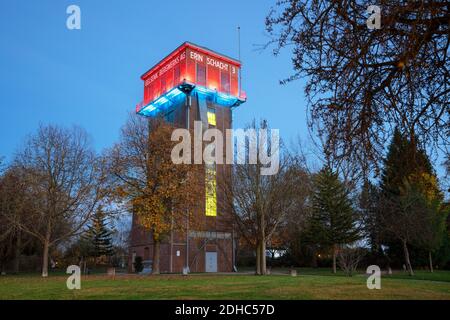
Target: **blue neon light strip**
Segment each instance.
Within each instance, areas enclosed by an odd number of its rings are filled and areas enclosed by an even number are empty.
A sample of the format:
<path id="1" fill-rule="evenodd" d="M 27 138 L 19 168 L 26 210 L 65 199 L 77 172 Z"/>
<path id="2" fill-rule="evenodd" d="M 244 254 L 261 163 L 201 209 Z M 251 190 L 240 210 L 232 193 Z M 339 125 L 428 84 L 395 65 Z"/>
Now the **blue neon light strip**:
<path id="1" fill-rule="evenodd" d="M 166 93 L 150 103 L 145 106 L 138 111 L 139 114 L 146 116 L 155 116 L 158 112 L 166 110 L 173 105 L 175 100 L 183 93 L 177 86 Z M 244 101 L 237 98 L 237 97 L 222 93 L 212 89 L 207 88 L 203 86 L 195 86 L 193 90 L 212 99 L 216 103 L 220 105 L 228 107 L 232 107 L 238 105 Z"/>
<path id="2" fill-rule="evenodd" d="M 163 110 L 171 106 L 172 105 L 174 100 L 183 93 L 183 92 L 176 87 L 171 90 L 165 94 L 161 96 L 152 102 L 142 108 L 138 113 L 145 116 L 153 116 L 158 112 Z"/>
<path id="3" fill-rule="evenodd" d="M 210 89 L 202 86 L 198 86 L 194 89 L 198 92 L 204 94 L 210 98 L 212 98 L 215 103 L 228 107 L 232 107 L 239 104 L 239 103 L 243 102 L 236 97 L 223 93 L 215 91 L 217 90 Z"/>

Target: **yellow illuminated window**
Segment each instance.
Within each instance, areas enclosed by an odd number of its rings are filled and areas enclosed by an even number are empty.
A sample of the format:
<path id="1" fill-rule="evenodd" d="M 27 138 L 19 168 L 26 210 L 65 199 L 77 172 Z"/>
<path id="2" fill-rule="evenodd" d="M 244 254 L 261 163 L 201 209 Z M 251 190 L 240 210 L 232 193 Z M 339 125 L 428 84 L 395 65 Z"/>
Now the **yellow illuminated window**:
<path id="1" fill-rule="evenodd" d="M 213 109 L 208 109 L 207 114 L 208 124 L 211 125 L 216 126 L 216 117 L 215 110 Z"/>
<path id="2" fill-rule="evenodd" d="M 216 171 L 214 167 L 210 166 L 206 166 L 205 179 L 205 201 L 206 199 L 205 208 L 205 212 L 206 216 L 217 216 L 217 204 L 216 199 L 217 201 L 216 188 Z"/>

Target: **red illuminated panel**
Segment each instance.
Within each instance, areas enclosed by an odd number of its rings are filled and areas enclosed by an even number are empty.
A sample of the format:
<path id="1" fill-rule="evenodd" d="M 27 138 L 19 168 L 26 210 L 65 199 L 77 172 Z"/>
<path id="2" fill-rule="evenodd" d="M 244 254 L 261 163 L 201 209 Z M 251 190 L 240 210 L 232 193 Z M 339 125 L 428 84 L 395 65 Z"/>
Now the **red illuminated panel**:
<path id="1" fill-rule="evenodd" d="M 240 96 L 239 77 L 240 68 L 233 66 L 231 67 L 230 78 L 231 78 L 230 83 L 230 94 L 233 96 L 239 97 Z"/>
<path id="2" fill-rule="evenodd" d="M 220 69 L 219 69 L 215 67 L 211 67 L 211 65 L 207 65 L 207 87 L 210 89 L 220 90 Z"/>
<path id="3" fill-rule="evenodd" d="M 185 50 L 177 50 L 166 58 L 160 63 L 141 77 L 144 81 L 144 104 L 154 100 L 174 87 L 179 85 L 184 77 L 181 71 L 186 69 L 182 66 L 185 64 Z"/>
<path id="4" fill-rule="evenodd" d="M 194 47 L 190 47 L 186 50 L 187 70 L 187 76 L 195 84 L 204 86 L 210 89 L 214 89 L 220 92 L 239 97 L 239 78 L 240 62 L 207 51 L 206 49 Z M 203 85 L 203 78 L 198 74 L 199 66 L 206 66 L 206 83 Z"/>
<path id="5" fill-rule="evenodd" d="M 196 63 L 194 60 L 190 59 L 186 59 L 186 76 L 185 74 L 186 81 L 190 82 L 191 83 L 195 83 L 196 81 Z"/>
<path id="6" fill-rule="evenodd" d="M 186 42 L 161 61 L 155 66 L 144 74 L 141 78 L 144 82 L 144 104 L 151 102 L 180 84 L 185 81 L 198 86 L 203 86 L 227 94 L 238 97 L 240 96 L 239 80 L 240 62 L 217 53 L 208 49 Z"/>

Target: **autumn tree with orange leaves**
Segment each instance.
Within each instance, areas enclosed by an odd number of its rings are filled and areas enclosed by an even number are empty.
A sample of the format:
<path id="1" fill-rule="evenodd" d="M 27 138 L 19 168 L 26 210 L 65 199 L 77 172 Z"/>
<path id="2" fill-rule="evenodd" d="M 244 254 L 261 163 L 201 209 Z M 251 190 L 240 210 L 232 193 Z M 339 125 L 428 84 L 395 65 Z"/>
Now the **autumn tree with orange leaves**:
<path id="1" fill-rule="evenodd" d="M 138 221 L 146 230 L 150 231 L 153 239 L 153 261 L 152 274 L 160 274 L 160 243 L 169 232 L 174 229 L 182 230 L 186 224 L 187 219 L 191 220 L 194 207 L 200 193 L 197 189 L 199 178 L 199 166 L 180 164 L 174 164 L 171 159 L 171 151 L 176 142 L 171 141 L 171 135 L 174 127 L 160 118 L 152 118 L 148 119 L 132 114 L 122 129 L 120 141 L 111 151 L 111 170 L 116 199 L 125 207 L 136 214 Z"/>

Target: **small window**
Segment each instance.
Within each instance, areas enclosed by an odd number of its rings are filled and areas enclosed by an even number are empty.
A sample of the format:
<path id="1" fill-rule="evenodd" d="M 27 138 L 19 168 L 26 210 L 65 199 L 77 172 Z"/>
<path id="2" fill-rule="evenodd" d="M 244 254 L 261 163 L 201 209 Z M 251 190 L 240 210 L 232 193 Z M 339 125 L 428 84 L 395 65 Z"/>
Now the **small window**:
<path id="1" fill-rule="evenodd" d="M 221 70 L 220 75 L 221 87 L 221 91 L 226 93 L 229 94 L 230 92 L 230 76 L 228 72 L 222 72 Z"/>
<path id="2" fill-rule="evenodd" d="M 179 84 L 180 80 L 180 68 L 179 63 L 176 67 L 175 65 L 174 72 L 174 86 Z"/>
<path id="3" fill-rule="evenodd" d="M 197 84 L 202 86 L 206 86 L 206 66 L 201 64 L 196 63 L 197 69 Z"/>
<path id="4" fill-rule="evenodd" d="M 161 94 L 164 94 L 166 91 L 166 80 L 165 78 L 161 78 L 161 82 L 160 80 L 161 86 Z"/>
<path id="5" fill-rule="evenodd" d="M 208 108 L 207 113 L 208 124 L 212 126 L 216 126 L 216 118 L 215 109 L 211 108 Z"/>
<path id="6" fill-rule="evenodd" d="M 216 172 L 215 165 L 206 165 L 205 176 L 205 202 L 205 216 L 217 216 L 217 205 L 216 182 Z"/>

